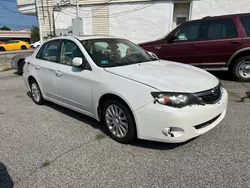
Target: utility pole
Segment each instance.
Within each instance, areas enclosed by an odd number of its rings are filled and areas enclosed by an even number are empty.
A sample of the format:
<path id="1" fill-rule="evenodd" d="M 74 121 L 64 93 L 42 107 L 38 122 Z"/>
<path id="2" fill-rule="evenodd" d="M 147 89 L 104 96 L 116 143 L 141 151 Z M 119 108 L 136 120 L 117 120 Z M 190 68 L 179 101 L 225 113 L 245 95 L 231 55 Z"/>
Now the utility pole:
<path id="1" fill-rule="evenodd" d="M 76 0 L 76 13 L 78 19 L 79 17 L 79 4 L 78 0 Z"/>

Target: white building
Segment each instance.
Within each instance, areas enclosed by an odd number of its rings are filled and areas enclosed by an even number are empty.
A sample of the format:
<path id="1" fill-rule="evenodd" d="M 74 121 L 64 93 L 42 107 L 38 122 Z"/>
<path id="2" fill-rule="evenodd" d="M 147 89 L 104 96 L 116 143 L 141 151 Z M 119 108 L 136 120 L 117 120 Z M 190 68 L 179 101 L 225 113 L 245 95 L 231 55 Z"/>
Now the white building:
<path id="1" fill-rule="evenodd" d="M 159 38 L 165 35 L 179 24 L 187 20 L 199 19 L 206 16 L 212 16 L 250 12 L 250 0 L 79 0 L 80 7 L 79 10 L 79 15 L 83 20 L 83 26 L 84 34 L 107 34 L 127 38 L 135 42 L 142 42 Z M 25 14 L 38 14 L 41 31 L 41 35 L 45 38 L 55 33 L 60 34 L 64 34 L 69 31 L 72 25 L 72 18 L 76 18 L 76 11 L 75 0 L 36 0 L 36 3 L 29 0 L 18 0 L 19 11 Z M 60 7 L 55 8 L 56 3 L 59 3 Z M 33 9 L 33 13 L 29 11 Z"/>

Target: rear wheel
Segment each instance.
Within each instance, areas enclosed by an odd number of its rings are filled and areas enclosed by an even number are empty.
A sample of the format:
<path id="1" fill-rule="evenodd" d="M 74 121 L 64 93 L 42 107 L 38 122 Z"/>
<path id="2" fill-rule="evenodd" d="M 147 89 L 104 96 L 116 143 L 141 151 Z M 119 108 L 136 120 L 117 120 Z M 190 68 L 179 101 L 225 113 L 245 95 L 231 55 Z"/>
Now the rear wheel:
<path id="1" fill-rule="evenodd" d="M 110 100 L 105 102 L 102 115 L 104 123 L 108 131 L 110 136 L 115 140 L 122 143 L 129 143 L 133 141 L 136 135 L 135 123 L 134 122 L 133 115 L 125 104 L 119 101 L 114 100 Z"/>
<path id="2" fill-rule="evenodd" d="M 232 73 L 235 78 L 240 81 L 246 82 L 250 82 L 250 56 L 245 56 L 238 58 L 235 62 L 232 68 Z"/>
<path id="3" fill-rule="evenodd" d="M 22 50 L 26 50 L 28 48 L 24 45 L 22 46 L 21 47 Z"/>
<path id="4" fill-rule="evenodd" d="M 5 48 L 4 47 L 0 47 L 0 51 L 5 51 Z"/>
<path id="5" fill-rule="evenodd" d="M 42 95 L 41 91 L 37 83 L 33 78 L 30 82 L 30 86 L 31 94 L 33 100 L 36 104 L 41 105 L 44 103 L 44 99 Z"/>

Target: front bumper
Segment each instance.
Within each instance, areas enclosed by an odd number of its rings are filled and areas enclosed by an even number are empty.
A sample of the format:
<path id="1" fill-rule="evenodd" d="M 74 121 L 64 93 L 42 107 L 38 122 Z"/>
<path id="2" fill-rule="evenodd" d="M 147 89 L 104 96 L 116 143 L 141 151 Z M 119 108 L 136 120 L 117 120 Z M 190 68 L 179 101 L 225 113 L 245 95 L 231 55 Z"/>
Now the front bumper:
<path id="1" fill-rule="evenodd" d="M 157 141 L 172 143 L 179 143 L 184 142 L 188 140 L 203 134 L 207 132 L 213 128 L 221 122 L 225 116 L 227 107 L 228 100 L 228 96 L 227 91 L 223 88 L 221 100 L 214 104 L 208 104 L 204 106 L 189 106 L 179 109 L 166 106 L 156 103 L 155 105 L 153 102 L 146 105 L 138 110 L 134 111 L 137 127 L 138 138 L 143 139 Z M 172 137 L 167 134 L 170 129 L 172 133 Z"/>

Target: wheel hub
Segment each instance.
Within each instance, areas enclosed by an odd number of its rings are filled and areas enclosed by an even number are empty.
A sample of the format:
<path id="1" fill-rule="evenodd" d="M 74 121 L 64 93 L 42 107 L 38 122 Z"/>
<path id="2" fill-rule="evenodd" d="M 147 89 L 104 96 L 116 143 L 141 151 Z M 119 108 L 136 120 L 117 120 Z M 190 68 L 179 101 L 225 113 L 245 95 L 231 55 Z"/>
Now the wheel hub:
<path id="1" fill-rule="evenodd" d="M 248 78 L 250 78 L 250 61 L 244 61 L 239 65 L 238 72 L 239 73 L 241 77 Z"/>
<path id="2" fill-rule="evenodd" d="M 36 83 L 32 83 L 31 88 L 31 92 L 33 97 L 36 102 L 38 102 L 40 99 L 40 92 Z"/>
<path id="3" fill-rule="evenodd" d="M 126 115 L 120 107 L 116 105 L 111 105 L 106 109 L 105 116 L 105 120 L 110 131 L 113 135 L 119 138 L 122 138 L 126 136 L 128 132 L 128 121 Z"/>

